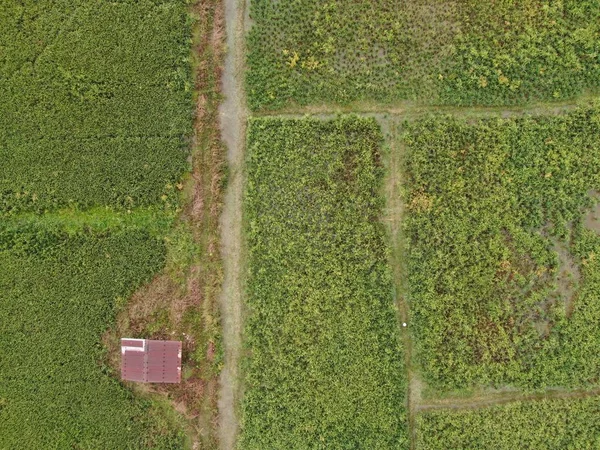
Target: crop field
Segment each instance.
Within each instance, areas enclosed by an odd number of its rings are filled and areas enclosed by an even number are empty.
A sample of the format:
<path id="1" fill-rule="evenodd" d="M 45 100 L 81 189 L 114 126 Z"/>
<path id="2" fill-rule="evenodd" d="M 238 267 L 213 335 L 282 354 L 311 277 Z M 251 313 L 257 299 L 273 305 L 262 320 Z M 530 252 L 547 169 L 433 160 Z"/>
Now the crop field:
<path id="1" fill-rule="evenodd" d="M 513 403 L 475 410 L 452 410 L 423 412 L 417 417 L 418 434 L 415 449 L 422 450 L 494 449 L 498 450 L 531 449 L 561 450 L 566 449 L 594 449 L 600 447 L 600 424 L 598 420 L 600 413 L 600 399 L 596 397 L 583 399 L 560 399 Z"/>
<path id="2" fill-rule="evenodd" d="M 202 2 L 204 17 L 189 0 L 26 0 L 3 2 L 0 11 L 0 383 L 0 448 L 165 449 L 214 448 L 216 388 L 220 354 L 217 303 L 221 266 L 217 245 L 222 182 L 221 147 L 215 115 L 219 97 L 220 38 L 214 36 L 216 1 Z M 119 382 L 119 338 L 124 336 L 183 340 L 183 382 L 179 385 L 135 385 Z M 200 118 L 195 103 L 200 88 L 205 102 Z M 212 39 L 210 48 L 199 48 L 206 39 Z"/>
<path id="3" fill-rule="evenodd" d="M 407 237 L 408 293 L 417 361 L 428 384 L 436 390 L 449 391 L 477 386 L 515 386 L 527 389 L 539 389 L 557 386 L 568 388 L 585 388 L 599 385 L 600 361 L 599 355 L 600 285 L 600 235 L 587 225 L 600 188 L 600 113 L 597 106 L 589 106 L 563 115 L 468 121 L 451 117 L 435 116 L 408 124 L 403 128 L 406 150 L 406 206 L 405 228 Z"/>
<path id="4" fill-rule="evenodd" d="M 41 212 L 58 208 L 99 206 L 106 205 L 128 209 L 173 200 L 173 186 L 188 166 L 187 162 L 193 115 L 191 69 L 189 60 L 191 25 L 183 0 L 148 0 L 112 2 L 80 0 L 28 0 L 20 2 L 5 2 L 0 13 L 0 118 L 0 214 L 15 214 L 21 211 Z"/>
<path id="5" fill-rule="evenodd" d="M 428 104 L 464 105 L 516 105 L 536 101 L 550 101 L 566 99 L 600 88 L 600 4 L 595 0 L 538 0 L 482 2 L 478 0 L 412 0 L 401 2 L 387 0 L 333 1 L 307 0 L 252 0 L 250 14 L 253 24 L 249 34 L 246 82 L 250 107 L 255 110 L 273 110 L 296 105 L 344 104 L 360 101 L 390 103 L 405 100 Z"/>
<path id="6" fill-rule="evenodd" d="M 327 121 L 312 119 L 251 119 L 248 128 L 248 176 L 245 200 L 245 217 L 248 246 L 247 304 L 249 309 L 246 332 L 249 355 L 245 367 L 245 387 L 240 444 L 243 449 L 371 448 L 408 448 L 404 363 L 397 316 L 393 305 L 393 286 L 382 225 L 378 221 L 383 200 L 379 194 L 382 175 L 380 160 L 381 131 L 374 120 L 348 117 Z"/>
<path id="7" fill-rule="evenodd" d="M 108 324 L 114 320 L 115 312 L 136 287 L 150 278 L 163 264 L 165 256 L 164 243 L 139 228 L 113 232 L 93 233 L 82 230 L 67 233 L 58 227 L 44 227 L 31 222 L 17 227 L 0 225 L 0 363 L 0 448 L 23 448 L 172 449 L 181 448 L 183 440 L 175 425 L 160 417 L 147 401 L 134 399 L 133 395 L 108 374 L 108 368 L 99 366 L 104 356 L 100 339 Z"/>
<path id="8" fill-rule="evenodd" d="M 0 7 L 0 449 L 306 450 L 319 449 L 428 450 L 599 449 L 600 439 L 600 0 L 5 0 Z M 119 379 L 121 337 L 177 340 L 182 343 L 181 384 L 135 383 Z"/>

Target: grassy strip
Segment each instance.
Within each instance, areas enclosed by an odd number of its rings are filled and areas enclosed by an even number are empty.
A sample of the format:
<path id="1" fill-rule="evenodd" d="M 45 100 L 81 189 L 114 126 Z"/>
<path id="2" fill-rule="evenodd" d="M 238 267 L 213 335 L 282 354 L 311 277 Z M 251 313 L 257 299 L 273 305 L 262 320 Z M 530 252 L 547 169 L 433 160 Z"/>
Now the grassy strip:
<path id="1" fill-rule="evenodd" d="M 245 201 L 249 261 L 247 342 L 250 354 L 246 371 L 241 447 L 247 449 L 284 448 L 406 448 L 408 444 L 402 348 L 393 301 L 392 275 L 387 262 L 388 251 L 384 243 L 382 226 L 379 222 L 382 200 L 379 194 L 382 171 L 379 161 L 380 131 L 374 120 L 349 117 L 326 122 L 315 120 L 254 119 L 250 121 L 248 131 L 249 154 L 247 191 Z"/>
<path id="2" fill-rule="evenodd" d="M 437 116 L 407 125 L 405 137 L 407 182 L 405 227 L 408 240 L 408 290 L 417 358 L 426 379 L 435 389 L 450 390 L 481 386 L 511 384 L 527 388 L 564 387 L 585 387 L 597 384 L 600 361 L 594 349 L 599 345 L 599 336 L 593 325 L 600 317 L 597 295 L 600 290 L 600 266 L 596 257 L 600 249 L 600 236 L 584 226 L 583 215 L 593 202 L 589 194 L 600 187 L 600 118 L 597 107 L 587 107 L 562 116 L 481 120 L 474 122 Z"/>
<path id="3" fill-rule="evenodd" d="M 126 212 L 107 207 L 100 207 L 87 210 L 66 209 L 53 211 L 42 215 L 31 213 L 24 213 L 8 218 L 2 222 L 6 227 L 17 228 L 37 224 L 45 227 L 64 231 L 68 234 L 77 234 L 83 229 L 99 233 L 112 230 L 143 229 L 152 235 L 158 237 L 163 237 L 167 235 L 175 219 L 175 214 L 170 211 L 155 207 L 133 209 Z"/>
<path id="4" fill-rule="evenodd" d="M 492 449 L 507 450 L 518 448 L 535 448 L 551 450 L 597 448 L 600 444 L 600 426 L 597 418 L 600 413 L 600 397 L 578 399 L 560 399 L 519 402 L 479 409 L 431 411 L 420 413 L 417 418 L 418 436 L 415 449 L 438 450 Z"/>

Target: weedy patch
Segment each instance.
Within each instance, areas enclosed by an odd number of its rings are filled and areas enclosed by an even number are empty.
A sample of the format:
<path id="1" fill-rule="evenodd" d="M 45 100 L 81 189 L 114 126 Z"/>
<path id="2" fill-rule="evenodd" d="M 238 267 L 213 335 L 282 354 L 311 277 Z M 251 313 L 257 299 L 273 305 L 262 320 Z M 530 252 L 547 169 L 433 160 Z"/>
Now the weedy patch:
<path id="1" fill-rule="evenodd" d="M 406 125 L 404 139 L 406 147 L 407 210 L 405 228 L 408 241 L 408 291 L 417 359 L 427 382 L 442 391 L 488 386 L 510 385 L 530 389 L 540 389 L 556 386 L 568 388 L 586 388 L 597 385 L 600 361 L 594 348 L 600 343 L 593 324 L 600 314 L 597 298 L 599 276 L 597 256 L 600 246 L 599 235 L 584 227 L 594 202 L 588 193 L 600 187 L 600 134 L 597 106 L 589 106 L 564 115 L 467 121 L 450 117 L 434 116 Z"/>
<path id="2" fill-rule="evenodd" d="M 248 70 L 246 79 L 250 108 L 257 110 L 274 110 L 302 105 L 345 104 L 354 102 L 389 103 L 405 101 L 436 105 L 518 105 L 541 100 L 550 101 L 570 98 L 600 88 L 600 67 L 599 54 L 600 10 L 594 0 L 542 1 L 535 0 L 482 2 L 477 0 L 455 1 L 415 0 L 400 2 L 390 0 L 334 1 L 305 0 L 289 1 L 253 0 L 250 13 L 253 24 L 248 37 Z"/>

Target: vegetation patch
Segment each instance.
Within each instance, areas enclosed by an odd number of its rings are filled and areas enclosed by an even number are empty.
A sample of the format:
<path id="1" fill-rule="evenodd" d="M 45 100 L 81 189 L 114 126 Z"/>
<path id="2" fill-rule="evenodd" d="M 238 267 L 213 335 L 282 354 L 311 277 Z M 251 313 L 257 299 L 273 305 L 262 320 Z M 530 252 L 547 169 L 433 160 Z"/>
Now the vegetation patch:
<path id="1" fill-rule="evenodd" d="M 596 397 L 579 399 L 559 399 L 509 403 L 481 409 L 424 411 L 417 416 L 417 424 L 418 430 L 415 448 L 431 450 L 468 449 L 478 449 L 491 448 L 499 450 L 508 450 L 516 448 L 542 448 L 550 450 L 561 450 L 567 448 L 597 448 L 600 444 L 600 427 L 597 418 L 600 413 L 600 399 Z"/>
<path id="2" fill-rule="evenodd" d="M 449 390 L 480 386 L 509 384 L 527 388 L 558 386 L 571 388 L 598 385 L 600 364 L 597 350 L 600 338 L 596 324 L 600 318 L 600 258 L 600 235 L 585 227 L 586 214 L 595 203 L 590 193 L 600 188 L 600 114 L 596 105 L 559 116 L 480 120 L 472 123 L 450 117 L 432 117 L 405 126 L 407 191 L 405 226 L 408 243 L 408 293 L 417 358 L 426 380 L 435 388 Z"/>
<path id="3" fill-rule="evenodd" d="M 557 100 L 569 98 L 600 87 L 600 7 L 595 0 L 538 0 L 481 2 L 477 0 L 444 1 L 430 0 L 414 0 L 399 2 L 390 0 L 330 1 L 310 0 L 288 1 L 254 0 L 251 4 L 251 17 L 254 23 L 248 38 L 248 63 L 247 84 L 250 107 L 254 109 L 278 109 L 286 106 L 329 103 L 342 104 L 359 101 L 396 102 L 402 100 L 411 100 L 429 104 L 468 105 L 513 105 L 539 100 Z"/>
<path id="4" fill-rule="evenodd" d="M 77 345 L 69 349 L 61 340 L 57 365 L 63 368 L 44 387 L 31 412 L 25 412 L 26 401 L 31 407 L 33 394 L 23 400 L 0 394 L 1 433 L 6 422 L 6 442 L 0 436 L 0 448 L 215 448 L 218 375 L 222 361 L 217 298 L 222 275 L 219 248 L 219 219 L 223 177 L 223 151 L 220 141 L 217 116 L 222 53 L 223 14 L 221 1 L 157 0 L 26 0 L 5 5 L 0 12 L 0 209 L 5 257 L 1 269 L 7 268 L 0 292 L 0 326 L 10 321 L 10 312 L 39 303 L 25 320 L 41 322 L 29 328 L 31 336 L 12 343 L 10 359 L 0 355 L 0 363 L 12 364 L 21 352 L 34 361 L 33 345 L 48 334 L 73 335 Z M 124 336 L 182 340 L 183 344 L 182 384 L 175 385 L 119 385 L 119 338 Z M 25 248 L 32 259 L 22 261 L 13 253 Z M 55 408 L 63 408 L 54 423 L 45 422 Z M 66 392 L 75 375 L 80 382 L 72 392 Z M 42 411 L 40 428 L 35 428 L 36 411 Z M 95 390 L 96 402 L 89 392 L 96 383 L 105 386 Z M 18 285 L 10 285 L 10 277 L 20 273 Z M 31 427 L 23 430 L 18 423 L 30 419 Z M 37 254 L 57 254 L 58 261 Z M 33 362 L 25 372 L 36 374 Z M 42 307 L 51 306 L 54 310 L 43 314 Z M 183 436 L 183 416 L 189 419 Z M 19 442 L 15 430 L 26 435 Z M 21 382 L 34 385 L 31 376 Z M 14 382 L 16 371 L 6 373 Z M 36 288 L 23 299 L 29 287 Z"/>
<path id="5" fill-rule="evenodd" d="M 4 225 L 0 227 L 0 381 L 0 448 L 32 448 L 173 449 L 182 447 L 184 438 L 177 425 L 168 421 L 150 402 L 136 398 L 113 377 L 110 368 L 102 364 L 104 352 L 101 342 L 102 335 L 127 297 L 164 264 L 165 253 L 164 244 L 158 239 L 141 230 L 95 233 L 83 231 L 68 233 L 58 228 L 32 224 L 16 228 Z"/>
<path id="6" fill-rule="evenodd" d="M 350 117 L 325 122 L 317 120 L 252 119 L 248 129 L 249 160 L 245 210 L 249 273 L 247 284 L 247 302 L 249 313 L 246 332 L 249 355 L 246 371 L 241 440 L 241 447 L 248 449 L 285 448 L 407 448 L 407 420 L 405 408 L 406 381 L 403 371 L 403 357 L 393 296 L 391 271 L 387 264 L 388 251 L 384 243 L 382 226 L 379 221 L 383 199 L 379 195 L 382 170 L 379 164 L 381 135 L 375 120 Z"/>
<path id="7" fill-rule="evenodd" d="M 13 214 L 23 211 L 41 212 L 58 208 L 109 205 L 126 209 L 158 203 L 174 205 L 177 182 L 186 168 L 193 116 L 190 52 L 191 23 L 184 0 L 150 0 L 109 2 L 73 0 L 28 0 L 4 5 L 0 14 L 0 146 L 0 215 Z"/>

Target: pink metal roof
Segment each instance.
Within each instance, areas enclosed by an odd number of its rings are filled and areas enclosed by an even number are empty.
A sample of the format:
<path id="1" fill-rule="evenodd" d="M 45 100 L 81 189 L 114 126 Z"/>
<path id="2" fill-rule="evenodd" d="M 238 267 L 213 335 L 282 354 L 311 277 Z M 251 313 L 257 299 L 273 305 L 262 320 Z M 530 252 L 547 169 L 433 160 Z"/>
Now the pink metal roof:
<path id="1" fill-rule="evenodd" d="M 154 383 L 179 383 L 181 378 L 181 348 L 182 346 L 180 341 L 170 341 L 135 339 L 125 338 L 121 340 L 121 375 L 123 380 Z"/>

